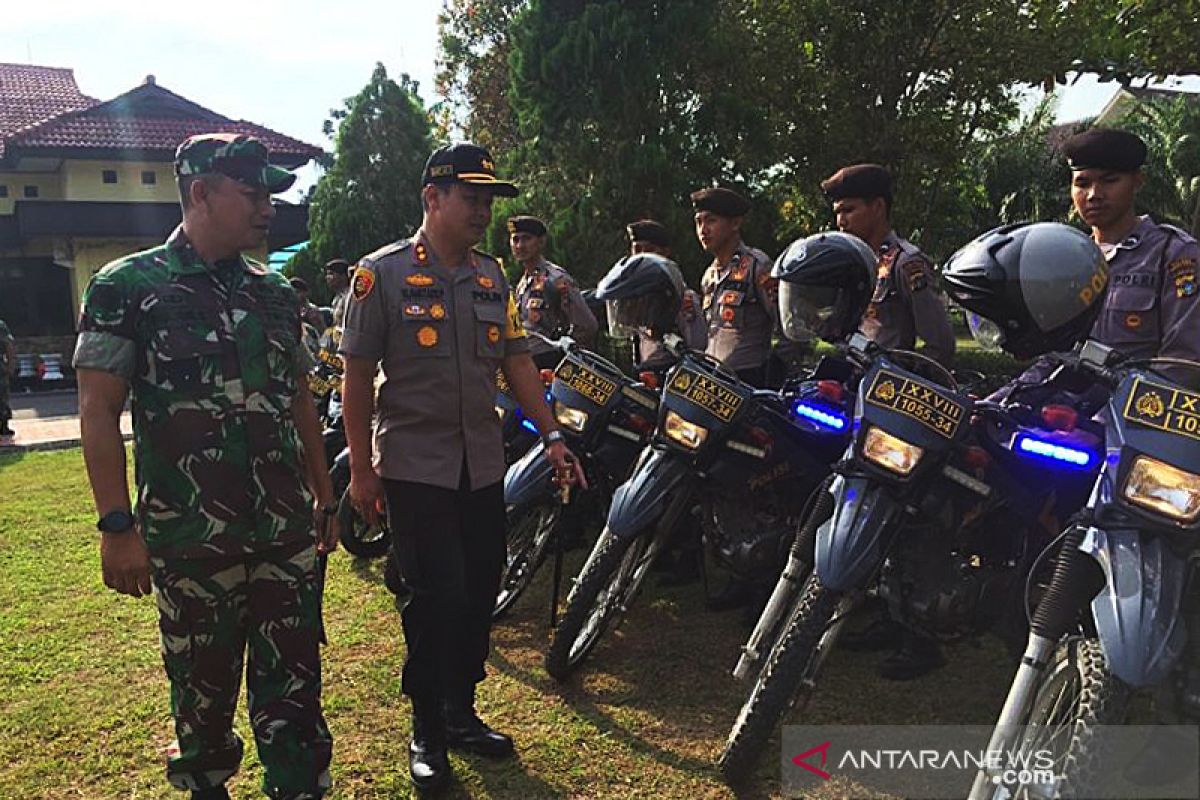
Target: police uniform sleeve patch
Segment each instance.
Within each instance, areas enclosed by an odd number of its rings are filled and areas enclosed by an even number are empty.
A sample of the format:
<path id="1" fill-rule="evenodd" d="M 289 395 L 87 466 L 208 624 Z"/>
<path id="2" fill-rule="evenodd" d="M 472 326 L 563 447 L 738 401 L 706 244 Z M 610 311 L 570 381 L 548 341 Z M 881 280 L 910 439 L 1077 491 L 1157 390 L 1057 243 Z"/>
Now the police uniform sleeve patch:
<path id="1" fill-rule="evenodd" d="M 520 339 L 527 337 L 523 325 L 522 326 L 519 310 L 510 292 L 508 299 L 506 314 L 506 325 L 505 340 Z"/>
<path id="2" fill-rule="evenodd" d="M 913 292 L 921 291 L 927 287 L 929 283 L 924 261 L 919 259 L 915 259 L 904 264 L 903 268 L 909 289 Z"/>
<path id="3" fill-rule="evenodd" d="M 360 302 L 364 300 L 370 295 L 374 288 L 376 281 L 376 277 L 374 272 L 364 266 L 359 266 L 355 271 L 352 286 L 352 294 L 355 300 Z"/>
<path id="4" fill-rule="evenodd" d="M 1180 258 L 1172 261 L 1168 264 L 1168 271 L 1173 278 L 1176 296 L 1182 298 L 1195 296 L 1198 291 L 1196 269 L 1196 260 L 1189 258 Z"/>

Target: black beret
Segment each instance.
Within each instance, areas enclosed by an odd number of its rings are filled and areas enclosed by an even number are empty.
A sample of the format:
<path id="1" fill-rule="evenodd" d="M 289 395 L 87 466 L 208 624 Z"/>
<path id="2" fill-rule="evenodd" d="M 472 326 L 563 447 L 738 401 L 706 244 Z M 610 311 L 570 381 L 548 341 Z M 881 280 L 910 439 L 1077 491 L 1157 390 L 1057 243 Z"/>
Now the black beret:
<path id="1" fill-rule="evenodd" d="M 289 283 L 293 289 L 298 292 L 301 291 L 309 291 L 309 287 L 306 281 L 299 277 L 293 277 L 289 279 Z"/>
<path id="2" fill-rule="evenodd" d="M 699 212 L 706 211 L 725 217 L 738 217 L 745 216 L 751 208 L 750 202 L 736 192 L 725 188 L 718 187 L 702 189 L 692 193 L 690 197 L 695 211 Z"/>
<path id="3" fill-rule="evenodd" d="M 345 259 L 333 259 L 324 264 L 324 271 L 346 275 L 350 269 L 350 265 Z"/>
<path id="4" fill-rule="evenodd" d="M 530 216 L 513 216 L 507 222 L 507 228 L 510 234 L 521 233 L 525 233 L 537 236 L 545 236 L 547 233 L 547 229 L 543 221 L 536 217 Z"/>
<path id="5" fill-rule="evenodd" d="M 863 163 L 843 167 L 820 184 L 822 190 L 830 201 L 848 198 L 870 198 L 881 197 L 890 202 L 893 195 L 893 184 L 890 172 L 878 164 Z"/>
<path id="6" fill-rule="evenodd" d="M 1127 131 L 1107 128 L 1092 128 L 1071 137 L 1064 142 L 1061 149 L 1071 169 L 1078 170 L 1093 168 L 1131 172 L 1139 169 L 1145 161 L 1147 150 L 1145 143 L 1136 135 Z"/>
<path id="7" fill-rule="evenodd" d="M 661 247 L 671 247 L 671 238 L 667 229 L 656 220 L 644 219 L 629 224 L 626 229 L 631 242 L 643 241 Z"/>

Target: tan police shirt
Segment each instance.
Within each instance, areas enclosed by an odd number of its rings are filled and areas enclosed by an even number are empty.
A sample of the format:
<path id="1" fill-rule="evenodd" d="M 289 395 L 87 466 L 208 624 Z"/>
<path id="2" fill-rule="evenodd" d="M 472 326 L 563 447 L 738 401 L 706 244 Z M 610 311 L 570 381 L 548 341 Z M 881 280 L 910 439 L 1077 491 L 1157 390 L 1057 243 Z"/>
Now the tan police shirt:
<path id="1" fill-rule="evenodd" d="M 893 230 L 885 238 L 879 255 L 875 289 L 860 326 L 860 331 L 884 348 L 913 350 L 918 336 L 926 343 L 925 354 L 949 368 L 955 351 L 955 341 L 944 302 L 936 286 L 936 276 L 928 259 L 911 243 L 897 236 Z"/>
<path id="2" fill-rule="evenodd" d="M 458 489 L 464 456 L 473 490 L 501 481 L 505 473 L 501 426 L 495 410 L 496 374 L 504 357 L 529 352 L 526 337 L 499 262 L 487 255 L 473 250 L 467 264 L 442 265 L 420 231 L 414 238 L 389 245 L 361 259 L 355 272 L 340 349 L 342 354 L 382 362 L 384 381 L 379 390 L 375 438 L 375 468 L 383 478 L 423 483 L 444 488 Z"/>
<path id="3" fill-rule="evenodd" d="M 765 363 L 770 353 L 772 335 L 778 327 L 778 281 L 770 276 L 772 262 L 763 251 L 740 242 L 731 259 L 722 265 L 714 261 L 707 269 L 702 279 L 703 306 L 708 322 L 707 353 L 722 361 L 727 367 L 735 371 L 760 367 Z"/>
<path id="4" fill-rule="evenodd" d="M 599 324 L 584 300 L 574 279 L 561 267 L 544 259 L 531 270 L 525 271 L 518 282 L 516 293 L 522 323 L 525 329 L 552 338 L 566 332 L 567 326 L 572 326 L 572 337 L 585 347 L 594 347 Z M 529 337 L 530 353 L 540 355 L 553 349 L 538 337 Z"/>

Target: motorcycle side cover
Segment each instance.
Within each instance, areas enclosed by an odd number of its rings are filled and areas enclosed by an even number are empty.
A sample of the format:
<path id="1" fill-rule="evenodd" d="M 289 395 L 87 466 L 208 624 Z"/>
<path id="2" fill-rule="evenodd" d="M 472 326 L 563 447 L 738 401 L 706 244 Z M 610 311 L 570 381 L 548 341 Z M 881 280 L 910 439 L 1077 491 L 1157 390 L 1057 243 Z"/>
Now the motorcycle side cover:
<path id="1" fill-rule="evenodd" d="M 633 536 L 647 526 L 657 521 L 665 509 L 668 495 L 683 484 L 692 472 L 687 460 L 661 448 L 647 447 L 643 453 L 629 478 L 615 490 L 607 517 L 607 530 L 614 536 Z"/>
<path id="2" fill-rule="evenodd" d="M 884 534 L 901 509 L 887 494 L 882 486 L 869 477 L 838 475 L 830 489 L 834 497 L 834 514 L 816 531 L 815 570 L 823 585 L 834 591 L 845 592 L 861 588 L 882 563 Z"/>
<path id="3" fill-rule="evenodd" d="M 553 466 L 545 456 L 545 446 L 540 440 L 520 458 L 509 467 L 504 478 L 504 499 L 506 506 L 521 506 L 549 496 L 555 489 L 552 480 Z"/>
<path id="4" fill-rule="evenodd" d="M 1092 600 L 1092 610 L 1102 649 L 1111 673 L 1134 688 L 1156 685 L 1166 678 L 1182 653 L 1186 637 L 1181 610 L 1187 565 L 1167 548 L 1162 537 L 1147 537 L 1131 529 L 1107 530 L 1091 527 L 1079 547 L 1101 565 L 1106 577 L 1106 587 Z"/>

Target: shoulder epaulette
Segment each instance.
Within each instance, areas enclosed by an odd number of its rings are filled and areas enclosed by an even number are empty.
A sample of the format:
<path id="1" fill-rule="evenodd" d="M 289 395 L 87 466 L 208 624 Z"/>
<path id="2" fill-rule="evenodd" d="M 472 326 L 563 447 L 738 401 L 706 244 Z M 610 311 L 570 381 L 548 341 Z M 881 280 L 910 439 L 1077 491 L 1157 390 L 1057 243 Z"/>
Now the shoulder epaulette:
<path id="1" fill-rule="evenodd" d="M 1182 240 L 1186 243 L 1192 243 L 1196 241 L 1195 237 L 1189 232 L 1177 226 L 1167 223 L 1158 223 L 1159 227 L 1166 230 L 1176 237 Z"/>
<path id="2" fill-rule="evenodd" d="M 368 254 L 361 257 L 359 261 L 369 260 L 370 261 L 376 261 L 388 256 L 401 252 L 409 248 L 412 244 L 412 239 L 405 239 L 387 244 Z"/>

